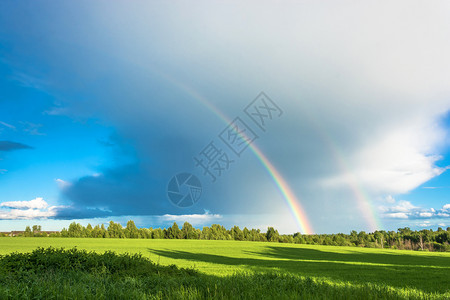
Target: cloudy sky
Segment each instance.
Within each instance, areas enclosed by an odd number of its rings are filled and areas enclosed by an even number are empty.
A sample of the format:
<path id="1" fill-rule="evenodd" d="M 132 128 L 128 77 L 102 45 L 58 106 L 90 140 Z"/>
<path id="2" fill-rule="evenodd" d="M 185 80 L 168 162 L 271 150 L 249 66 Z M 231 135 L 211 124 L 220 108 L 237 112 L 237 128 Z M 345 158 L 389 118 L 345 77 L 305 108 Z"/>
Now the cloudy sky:
<path id="1" fill-rule="evenodd" d="M 285 233 L 308 232 L 325 233 L 383 229 L 392 230 L 407 226 L 416 229 L 450 226 L 450 113 L 450 5 L 448 1 L 378 1 L 369 3 L 358 1 L 233 1 L 197 1 L 195 5 L 184 1 L 117 1 L 113 3 L 106 1 L 1 1 L 0 6 L 0 230 L 22 230 L 26 225 L 41 224 L 44 230 L 60 229 L 75 220 L 84 224 L 135 219 L 138 226 L 155 227 L 188 221 L 198 227 L 215 223 L 265 229 L 273 225 Z M 182 173 L 193 174 L 203 187 L 192 205 L 175 205 L 167 193 L 171 177 Z M 244 133 L 236 136 L 244 142 L 230 147 L 230 127 Z M 180 182 L 179 195 L 192 195 L 190 190 Z"/>

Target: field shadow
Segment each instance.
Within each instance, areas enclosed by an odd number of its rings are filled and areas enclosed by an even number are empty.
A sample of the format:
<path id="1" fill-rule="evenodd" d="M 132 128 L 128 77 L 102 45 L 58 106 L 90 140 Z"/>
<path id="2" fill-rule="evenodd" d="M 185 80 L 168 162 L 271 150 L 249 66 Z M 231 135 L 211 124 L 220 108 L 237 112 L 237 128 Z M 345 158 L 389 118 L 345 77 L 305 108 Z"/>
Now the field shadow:
<path id="1" fill-rule="evenodd" d="M 449 258 L 443 257 L 434 257 L 430 260 L 428 256 L 421 260 L 416 260 L 417 256 L 408 255 L 404 258 L 400 258 L 399 255 L 354 252 L 346 253 L 339 253 L 303 248 L 290 248 L 269 246 L 260 252 L 247 251 L 242 253 L 246 256 L 251 255 L 251 257 L 234 257 L 205 253 L 198 253 L 176 250 L 147 249 L 153 254 L 173 259 L 181 259 L 196 262 L 202 262 L 227 266 L 239 266 L 243 270 L 259 272 L 276 271 L 296 274 L 306 276 L 324 277 L 332 280 L 347 281 L 353 283 L 367 283 L 386 284 L 396 287 L 406 287 L 431 292 L 446 292 L 450 283 L 450 277 Z"/>
<path id="2" fill-rule="evenodd" d="M 428 256 L 416 255 L 413 253 L 409 254 L 404 252 L 393 253 L 373 252 L 363 252 L 356 250 L 348 250 L 347 248 L 345 253 L 340 252 L 326 251 L 326 246 L 323 250 L 303 248 L 294 248 L 271 246 L 267 246 L 264 251 L 260 252 L 244 251 L 244 253 L 262 257 L 279 259 L 302 260 L 328 261 L 361 263 L 376 264 L 384 264 L 402 266 L 409 266 L 431 268 L 429 267 L 444 268 L 450 268 L 450 257 L 438 256 Z"/>

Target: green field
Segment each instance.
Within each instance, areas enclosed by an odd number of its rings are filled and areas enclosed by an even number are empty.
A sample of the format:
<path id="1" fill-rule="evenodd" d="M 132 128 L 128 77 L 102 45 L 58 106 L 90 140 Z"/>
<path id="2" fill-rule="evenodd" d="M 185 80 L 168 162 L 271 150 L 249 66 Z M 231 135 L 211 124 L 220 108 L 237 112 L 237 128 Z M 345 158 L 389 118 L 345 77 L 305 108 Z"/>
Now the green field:
<path id="1" fill-rule="evenodd" d="M 184 240 L 167 240 L 60 238 L 0 238 L 0 254 L 7 254 L 13 252 L 29 252 L 38 247 L 57 247 L 85 249 L 102 253 L 108 250 L 112 250 L 118 253 L 139 253 L 161 266 L 174 264 L 181 268 L 193 268 L 201 273 L 212 278 L 230 278 L 234 275 L 245 273 L 247 277 L 253 274 L 281 273 L 300 280 L 307 278 L 332 286 L 337 289 L 345 286 L 357 289 L 371 289 L 380 293 L 387 290 L 393 291 L 393 295 L 401 298 L 414 297 L 450 298 L 450 253 L 421 252 L 379 249 L 270 243 L 226 241 Z M 380 294 L 372 298 L 384 298 Z"/>

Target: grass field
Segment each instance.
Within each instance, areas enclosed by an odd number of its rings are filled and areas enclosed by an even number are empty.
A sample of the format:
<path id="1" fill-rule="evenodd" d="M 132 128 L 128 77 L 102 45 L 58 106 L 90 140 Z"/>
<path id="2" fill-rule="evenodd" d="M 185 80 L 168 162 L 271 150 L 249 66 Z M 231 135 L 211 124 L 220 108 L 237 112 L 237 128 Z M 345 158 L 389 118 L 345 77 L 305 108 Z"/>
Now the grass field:
<path id="1" fill-rule="evenodd" d="M 450 298 L 450 253 L 438 253 L 362 248 L 250 242 L 226 241 L 182 240 L 89 239 L 61 238 L 0 238 L 0 254 L 15 252 L 29 252 L 38 247 L 57 247 L 85 249 L 102 253 L 108 250 L 112 250 L 118 253 L 139 253 L 161 266 L 174 264 L 181 268 L 193 268 L 201 274 L 215 278 L 227 280 L 244 272 L 248 277 L 252 274 L 270 274 L 274 272 L 296 278 L 301 281 L 309 278 L 337 289 L 347 286 L 355 289 L 370 290 L 379 293 L 371 298 L 383 298 L 383 291 L 392 291 L 392 296 L 386 294 L 386 298 Z M 362 299 L 365 292 L 360 293 Z"/>

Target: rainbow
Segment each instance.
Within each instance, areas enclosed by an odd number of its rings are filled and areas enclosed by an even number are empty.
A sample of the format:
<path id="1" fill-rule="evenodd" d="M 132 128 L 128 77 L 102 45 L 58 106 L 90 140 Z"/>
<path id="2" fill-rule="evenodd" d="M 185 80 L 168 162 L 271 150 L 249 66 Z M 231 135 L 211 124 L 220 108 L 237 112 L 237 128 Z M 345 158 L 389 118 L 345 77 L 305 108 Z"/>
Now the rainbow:
<path id="1" fill-rule="evenodd" d="M 309 120 L 315 129 L 317 134 L 320 135 L 321 139 L 326 143 L 327 147 L 332 154 L 335 161 L 337 162 L 338 166 L 342 172 L 350 174 L 349 180 L 347 182 L 355 198 L 357 206 L 367 223 L 368 228 L 371 233 L 383 227 L 380 220 L 377 217 L 376 211 L 373 207 L 372 202 L 370 198 L 355 176 L 350 170 L 349 163 L 346 161 L 345 156 L 337 146 L 337 144 L 327 132 L 327 131 L 323 129 L 320 123 L 313 119 L 309 118 Z"/>
<path id="2" fill-rule="evenodd" d="M 381 222 L 377 219 L 375 210 L 372 206 L 370 198 L 367 194 L 363 188 L 359 183 L 357 179 L 349 170 L 348 164 L 341 153 L 339 149 L 332 142 L 329 147 L 332 151 L 333 155 L 339 166 L 342 171 L 350 174 L 351 175 L 348 181 L 349 186 L 352 192 L 355 197 L 358 208 L 364 217 L 368 224 L 369 230 L 371 232 L 373 232 L 381 228 L 382 228 Z"/>
<path id="3" fill-rule="evenodd" d="M 274 182 L 281 193 L 293 216 L 297 224 L 300 231 L 305 234 L 310 234 L 314 233 L 299 199 L 296 196 L 286 181 L 276 168 L 256 145 L 253 143 L 248 146 L 264 167 Z M 372 205 L 372 202 L 362 186 L 359 183 L 356 177 L 353 174 L 349 179 L 348 184 L 355 198 L 357 206 L 367 223 L 368 228 L 371 232 L 383 228 Z M 310 120 L 311 124 L 315 125 L 313 127 L 327 145 L 334 158 L 342 172 L 351 174 L 349 166 L 345 159 L 345 157 L 330 136 L 322 129 L 320 124 L 315 120 Z M 216 107 L 200 94 L 189 86 L 176 80 L 173 78 L 161 73 L 159 74 L 191 96 L 195 100 L 200 102 L 206 107 L 213 112 L 228 125 L 232 121 L 226 116 Z"/>
<path id="4" fill-rule="evenodd" d="M 304 210 L 301 205 L 299 199 L 295 195 L 291 189 L 286 181 L 277 170 L 264 154 L 262 153 L 260 149 L 253 144 L 250 144 L 250 148 L 255 155 L 259 160 L 268 172 L 278 188 L 290 209 L 297 224 L 302 233 L 307 234 L 313 234 L 314 232 L 309 222 Z"/>
<path id="5" fill-rule="evenodd" d="M 275 183 L 282 196 L 289 208 L 296 222 L 301 233 L 306 234 L 313 234 L 314 231 L 300 203 L 300 201 L 296 196 L 290 187 L 287 182 L 276 168 L 263 153 L 253 142 L 248 146 L 258 159 Z M 188 94 L 194 99 L 200 102 L 214 113 L 227 124 L 228 124 L 232 121 L 226 116 L 216 107 L 200 94 L 189 86 L 174 79 L 166 75 L 163 75 L 166 79 L 174 84 Z"/>

